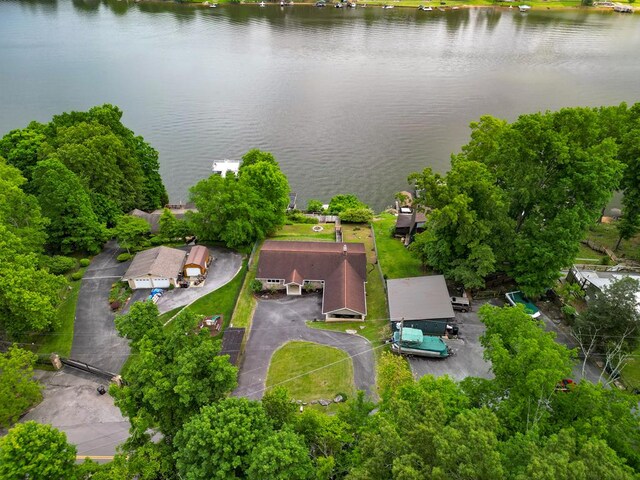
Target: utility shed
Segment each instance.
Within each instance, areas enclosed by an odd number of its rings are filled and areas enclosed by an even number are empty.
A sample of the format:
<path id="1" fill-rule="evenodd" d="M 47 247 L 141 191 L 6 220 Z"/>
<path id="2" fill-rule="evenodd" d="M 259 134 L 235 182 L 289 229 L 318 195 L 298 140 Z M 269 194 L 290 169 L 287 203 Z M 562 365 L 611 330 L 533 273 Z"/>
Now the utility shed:
<path id="1" fill-rule="evenodd" d="M 198 245 L 193 247 L 192 246 L 184 265 L 184 273 L 185 277 L 195 277 L 205 274 L 209 265 L 211 256 L 207 246 Z"/>
<path id="2" fill-rule="evenodd" d="M 223 332 L 222 345 L 219 355 L 229 355 L 229 360 L 233 365 L 238 366 L 239 357 L 243 338 L 245 332 L 245 328 L 228 328 Z"/>
<path id="3" fill-rule="evenodd" d="M 447 324 L 452 322 L 455 317 L 445 280 L 442 275 L 416 277 L 387 280 L 387 291 L 390 316 L 392 324 L 404 320 L 404 327 L 420 329 L 424 334 L 433 335 L 441 335 L 445 333 Z M 392 325 L 395 331 L 396 325 Z"/>

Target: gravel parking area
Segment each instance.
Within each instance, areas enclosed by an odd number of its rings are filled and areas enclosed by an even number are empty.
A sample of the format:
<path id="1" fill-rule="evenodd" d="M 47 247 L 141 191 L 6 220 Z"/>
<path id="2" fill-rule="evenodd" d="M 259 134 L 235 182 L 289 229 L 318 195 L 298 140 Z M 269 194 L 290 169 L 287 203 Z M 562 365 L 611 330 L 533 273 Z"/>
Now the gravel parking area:
<path id="1" fill-rule="evenodd" d="M 448 339 L 444 341 L 454 350 L 454 355 L 444 359 L 417 357 L 410 357 L 409 362 L 415 377 L 419 378 L 429 374 L 437 377 L 448 375 L 455 380 L 459 381 L 469 376 L 492 379 L 491 364 L 483 359 L 483 348 L 480 344 L 479 338 L 485 330 L 485 325 L 478 319 L 477 311 L 485 302 L 472 302 L 472 311 L 467 313 L 456 312 L 456 320 L 460 330 L 457 339 Z"/>

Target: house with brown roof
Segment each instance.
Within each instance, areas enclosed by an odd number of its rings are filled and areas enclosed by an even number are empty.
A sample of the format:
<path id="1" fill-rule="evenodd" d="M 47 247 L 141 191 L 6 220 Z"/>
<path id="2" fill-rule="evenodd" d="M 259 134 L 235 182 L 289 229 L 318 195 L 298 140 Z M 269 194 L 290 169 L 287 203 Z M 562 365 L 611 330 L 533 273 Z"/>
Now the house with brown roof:
<path id="1" fill-rule="evenodd" d="M 205 275 L 211 260 L 211 256 L 209 250 L 206 246 L 198 245 L 191 248 L 184 265 L 184 277 L 197 277 L 200 275 Z"/>
<path id="2" fill-rule="evenodd" d="M 366 315 L 366 252 L 364 244 L 356 243 L 304 242 L 292 241 L 266 241 L 261 250 L 257 268 L 256 279 L 262 282 L 266 288 L 286 290 L 287 295 L 301 295 L 303 288 L 307 285 L 320 286 L 323 290 L 322 311 L 327 321 L 354 320 L 364 320 Z"/>
<path id="3" fill-rule="evenodd" d="M 182 270 L 186 254 L 184 251 L 163 246 L 160 246 L 137 253 L 131 264 L 122 278 L 123 281 L 127 281 L 132 289 L 153 288 L 169 288 L 170 285 L 177 286 L 177 279 Z"/>

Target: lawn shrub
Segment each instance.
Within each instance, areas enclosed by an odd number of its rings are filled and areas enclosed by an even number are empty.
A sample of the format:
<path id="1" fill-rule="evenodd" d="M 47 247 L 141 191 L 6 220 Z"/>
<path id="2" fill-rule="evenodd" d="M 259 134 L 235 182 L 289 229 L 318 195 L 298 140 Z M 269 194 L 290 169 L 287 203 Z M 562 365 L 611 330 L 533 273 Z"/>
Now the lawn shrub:
<path id="1" fill-rule="evenodd" d="M 68 272 L 76 267 L 76 261 L 74 258 L 63 256 L 57 255 L 52 256 L 45 256 L 42 261 L 43 265 L 48 269 L 50 273 L 60 275 Z"/>
<path id="2" fill-rule="evenodd" d="M 263 287 L 262 282 L 256 279 L 255 279 L 251 281 L 250 286 L 251 290 L 255 293 L 260 293 L 263 289 Z"/>
<path id="3" fill-rule="evenodd" d="M 71 280 L 76 281 L 80 280 L 83 276 L 83 272 L 79 271 L 77 272 L 73 272 L 75 273 L 71 274 Z"/>
<path id="4" fill-rule="evenodd" d="M 86 258 L 84 258 L 80 260 L 79 263 L 81 267 L 86 267 L 90 265 L 90 259 Z"/>
<path id="5" fill-rule="evenodd" d="M 126 252 L 117 256 L 116 258 L 118 262 L 124 262 L 129 260 L 133 257 L 132 256 L 130 253 L 126 253 Z"/>

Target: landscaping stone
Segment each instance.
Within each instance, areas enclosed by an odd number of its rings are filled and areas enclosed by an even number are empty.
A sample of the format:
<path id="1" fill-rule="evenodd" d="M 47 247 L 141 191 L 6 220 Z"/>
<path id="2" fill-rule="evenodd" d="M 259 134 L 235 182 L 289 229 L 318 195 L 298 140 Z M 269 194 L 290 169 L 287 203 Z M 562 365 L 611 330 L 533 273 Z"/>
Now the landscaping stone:
<path id="1" fill-rule="evenodd" d="M 298 400 L 295 402 L 299 405 L 301 405 L 302 404 L 302 400 Z"/>
<path id="2" fill-rule="evenodd" d="M 330 402 L 326 400 L 322 399 L 318 401 L 319 404 L 323 406 L 327 406 L 332 402 Z"/>
<path id="3" fill-rule="evenodd" d="M 313 405 L 318 403 L 318 402 L 317 400 L 313 400 L 309 403 Z"/>
<path id="4" fill-rule="evenodd" d="M 358 330 L 348 329 L 344 331 L 347 333 L 350 334 L 356 334 Z"/>
<path id="5" fill-rule="evenodd" d="M 342 395 L 338 395 L 333 399 L 334 403 L 339 403 L 344 401 L 344 397 Z"/>
<path id="6" fill-rule="evenodd" d="M 304 410 L 304 406 L 301 405 L 299 409 L 300 412 L 303 412 Z"/>
<path id="7" fill-rule="evenodd" d="M 305 406 L 309 403 L 306 402 L 302 402 L 302 405 Z"/>

